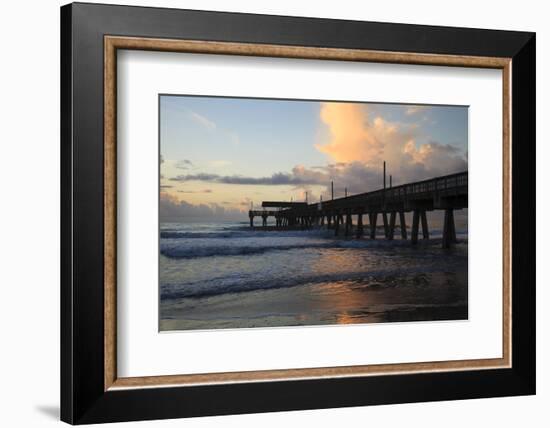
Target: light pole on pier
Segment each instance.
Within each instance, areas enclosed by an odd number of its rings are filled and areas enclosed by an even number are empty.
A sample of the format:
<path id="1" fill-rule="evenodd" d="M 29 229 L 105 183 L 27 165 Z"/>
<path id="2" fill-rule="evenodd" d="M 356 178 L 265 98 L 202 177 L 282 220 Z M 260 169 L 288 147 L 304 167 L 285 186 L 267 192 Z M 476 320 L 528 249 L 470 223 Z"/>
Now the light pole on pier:
<path id="1" fill-rule="evenodd" d="M 386 187 L 386 161 L 384 161 L 383 164 L 383 188 L 385 191 Z"/>

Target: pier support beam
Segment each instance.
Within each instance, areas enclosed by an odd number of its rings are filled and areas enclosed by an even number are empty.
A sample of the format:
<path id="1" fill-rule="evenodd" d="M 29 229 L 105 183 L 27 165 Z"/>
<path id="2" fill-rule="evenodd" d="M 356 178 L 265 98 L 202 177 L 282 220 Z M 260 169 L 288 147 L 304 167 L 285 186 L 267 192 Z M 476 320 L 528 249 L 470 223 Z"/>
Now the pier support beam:
<path id="1" fill-rule="evenodd" d="M 413 220 L 411 234 L 411 242 L 413 245 L 418 243 L 418 236 L 419 224 L 420 214 L 419 210 L 414 210 L 413 213 Z"/>
<path id="2" fill-rule="evenodd" d="M 267 227 L 267 215 L 262 215 L 262 227 Z"/>
<path id="3" fill-rule="evenodd" d="M 338 214 L 337 213 L 334 217 L 334 224 L 335 236 L 338 236 L 339 232 L 340 220 L 340 215 Z"/>
<path id="4" fill-rule="evenodd" d="M 442 247 L 445 248 L 450 248 L 452 244 L 456 243 L 456 233 L 454 221 L 454 214 L 453 209 L 446 209 L 445 211 L 443 228 L 443 232 Z"/>
<path id="5" fill-rule="evenodd" d="M 405 213 L 402 211 L 400 211 L 399 214 L 400 220 L 401 238 L 404 240 L 408 239 L 407 238 L 407 228 L 406 224 Z"/>
<path id="6" fill-rule="evenodd" d="M 346 214 L 345 231 L 345 236 L 349 236 L 351 230 L 352 224 L 352 218 L 350 213 L 349 212 Z"/>
<path id="7" fill-rule="evenodd" d="M 333 215 L 329 214 L 327 216 L 327 229 L 331 229 L 332 227 L 332 216 Z"/>
<path id="8" fill-rule="evenodd" d="M 356 237 L 358 238 L 362 237 L 364 232 L 363 223 L 362 219 L 363 215 L 364 214 L 360 213 L 359 212 L 357 222 L 357 226 Z"/>
<path id="9" fill-rule="evenodd" d="M 254 226 L 254 216 L 252 215 L 249 216 L 250 222 L 250 227 L 253 228 Z"/>
<path id="10" fill-rule="evenodd" d="M 385 239 L 386 238 L 388 238 L 389 234 L 389 228 L 387 214 L 386 212 L 383 212 L 382 215 L 384 230 Z"/>
<path id="11" fill-rule="evenodd" d="M 376 213 L 371 213 L 369 214 L 370 232 L 370 238 L 372 239 L 376 239 L 376 225 L 377 221 L 378 213 L 374 212 Z"/>
<path id="12" fill-rule="evenodd" d="M 429 238 L 428 222 L 427 221 L 426 211 L 424 210 L 422 211 L 421 211 L 420 215 L 422 227 L 423 237 L 424 240 L 428 240 Z"/>
<path id="13" fill-rule="evenodd" d="M 389 240 L 393 240 L 394 238 L 395 227 L 396 219 L 396 212 L 394 211 L 390 213 L 390 217 L 388 234 L 387 239 Z"/>

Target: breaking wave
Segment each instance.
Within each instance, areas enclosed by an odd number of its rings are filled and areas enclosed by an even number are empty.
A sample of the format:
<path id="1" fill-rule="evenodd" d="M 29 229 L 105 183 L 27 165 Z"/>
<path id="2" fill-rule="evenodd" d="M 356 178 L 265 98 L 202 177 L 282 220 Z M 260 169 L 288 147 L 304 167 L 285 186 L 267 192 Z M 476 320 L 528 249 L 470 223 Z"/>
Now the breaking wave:
<path id="1" fill-rule="evenodd" d="M 267 279 L 260 281 L 253 277 L 247 278 L 242 276 L 214 278 L 207 282 L 201 281 L 185 283 L 184 287 L 178 284 L 162 285 L 161 290 L 161 296 L 163 300 L 168 300 L 184 298 L 195 298 L 208 297 L 225 294 L 274 289 L 289 288 L 307 284 L 340 283 L 346 282 L 348 288 L 365 288 L 365 282 L 369 282 L 371 287 L 390 287 L 394 285 L 387 278 L 388 271 L 381 270 L 367 272 L 362 271 L 354 272 L 345 272 L 318 274 L 307 274 Z M 404 285 L 403 277 L 410 273 L 418 274 L 420 269 L 405 269 L 395 270 L 390 274 L 396 278 L 395 285 Z M 383 285 L 376 281 L 377 276 L 386 275 Z"/>

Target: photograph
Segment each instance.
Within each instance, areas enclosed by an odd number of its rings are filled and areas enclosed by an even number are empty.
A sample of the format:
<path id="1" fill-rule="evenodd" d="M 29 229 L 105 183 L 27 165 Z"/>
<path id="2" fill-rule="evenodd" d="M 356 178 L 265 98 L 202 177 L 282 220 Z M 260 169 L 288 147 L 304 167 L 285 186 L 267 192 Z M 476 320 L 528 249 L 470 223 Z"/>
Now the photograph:
<path id="1" fill-rule="evenodd" d="M 446 105 L 420 105 L 330 100 L 275 99 L 159 94 L 159 331 L 170 331 L 460 320 L 468 320 L 468 106 Z"/>

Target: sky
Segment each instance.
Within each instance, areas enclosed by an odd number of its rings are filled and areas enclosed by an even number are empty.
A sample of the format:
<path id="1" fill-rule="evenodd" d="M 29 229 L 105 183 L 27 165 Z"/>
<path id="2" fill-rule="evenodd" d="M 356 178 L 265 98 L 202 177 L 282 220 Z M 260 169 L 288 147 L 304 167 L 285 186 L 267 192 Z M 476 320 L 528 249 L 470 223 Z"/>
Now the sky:
<path id="1" fill-rule="evenodd" d="M 263 200 L 288 201 L 316 201 L 330 199 L 330 182 L 334 181 L 335 197 L 359 193 L 376 190 L 383 186 L 383 161 L 387 162 L 387 174 L 396 185 L 467 170 L 468 124 L 468 108 L 463 106 L 439 106 L 344 102 L 161 95 L 160 100 L 160 221 L 223 221 L 246 220 L 249 207 L 259 208 Z"/>

